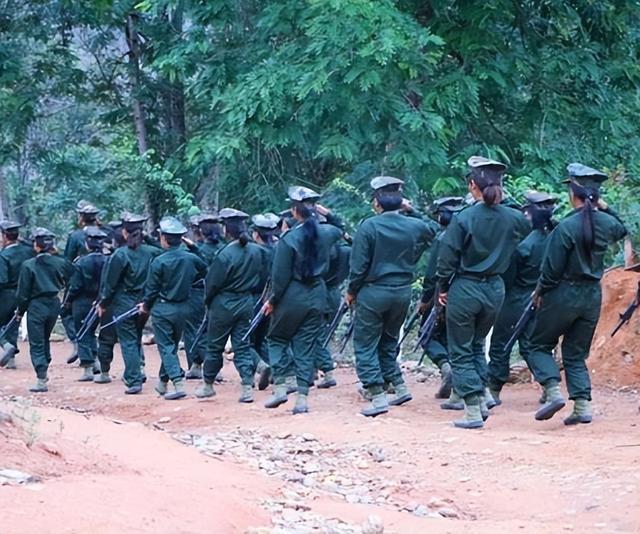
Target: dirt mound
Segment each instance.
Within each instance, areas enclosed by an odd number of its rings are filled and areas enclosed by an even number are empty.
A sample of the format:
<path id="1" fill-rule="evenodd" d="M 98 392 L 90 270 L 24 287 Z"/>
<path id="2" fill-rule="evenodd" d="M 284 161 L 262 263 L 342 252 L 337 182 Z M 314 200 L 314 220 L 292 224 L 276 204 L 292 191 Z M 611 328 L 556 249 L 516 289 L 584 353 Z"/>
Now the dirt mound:
<path id="1" fill-rule="evenodd" d="M 640 274 L 617 269 L 607 273 L 603 279 L 603 301 L 600 321 L 593 342 L 589 363 L 593 378 L 595 382 L 615 387 L 640 387 L 640 309 L 636 312 L 628 324 L 624 325 L 612 339 L 610 335 L 619 320 L 619 316 L 631 303 L 635 296 Z"/>

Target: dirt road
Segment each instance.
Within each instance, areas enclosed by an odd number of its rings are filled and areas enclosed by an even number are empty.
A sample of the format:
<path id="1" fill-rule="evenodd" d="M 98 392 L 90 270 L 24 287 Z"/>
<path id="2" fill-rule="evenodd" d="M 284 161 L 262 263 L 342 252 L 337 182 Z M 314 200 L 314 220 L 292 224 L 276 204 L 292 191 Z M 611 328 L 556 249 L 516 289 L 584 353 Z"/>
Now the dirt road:
<path id="1" fill-rule="evenodd" d="M 311 414 L 293 417 L 286 406 L 269 412 L 261 406 L 267 392 L 257 394 L 257 402 L 248 406 L 237 404 L 239 385 L 233 365 L 227 364 L 223 372 L 228 381 L 217 387 L 218 395 L 210 400 L 163 401 L 154 394 L 152 378 L 141 396 L 125 397 L 119 379 L 108 385 L 78 384 L 79 369 L 63 363 L 70 347 L 55 343 L 49 394 L 36 396 L 27 394 L 34 375 L 21 354 L 17 371 L 0 370 L 0 411 L 12 414 L 13 424 L 0 423 L 0 470 L 15 469 L 37 477 L 28 484 L 0 486 L 0 534 L 32 533 L 201 532 L 347 532 L 387 532 L 486 533 L 505 532 L 640 532 L 640 418 L 637 393 L 596 390 L 594 424 L 571 428 L 562 426 L 562 417 L 541 423 L 533 420 L 539 391 L 532 385 L 512 386 L 504 395 L 505 404 L 495 410 L 482 431 L 462 431 L 449 426 L 453 413 L 440 410 L 433 383 L 417 383 L 415 374 L 408 374 L 415 400 L 372 421 L 357 415 L 361 405 L 355 389 L 355 375 L 349 370 L 338 371 L 339 387 L 328 391 L 313 390 L 310 397 Z M 152 347 L 146 349 L 151 377 L 158 367 L 158 355 Z M 112 375 L 120 377 L 120 358 Z M 197 384 L 190 381 L 188 391 L 192 393 Z"/>

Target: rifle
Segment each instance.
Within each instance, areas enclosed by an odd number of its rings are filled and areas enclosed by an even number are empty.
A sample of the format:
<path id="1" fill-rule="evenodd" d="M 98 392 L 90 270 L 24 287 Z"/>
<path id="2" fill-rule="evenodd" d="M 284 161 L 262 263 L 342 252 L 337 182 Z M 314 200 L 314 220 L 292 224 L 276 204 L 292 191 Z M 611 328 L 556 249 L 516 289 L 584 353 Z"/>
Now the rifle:
<path id="1" fill-rule="evenodd" d="M 140 314 L 140 312 L 137 305 L 132 308 L 113 318 L 113 320 L 100 328 L 102 329 L 107 328 L 116 325 L 125 320 L 136 316 Z"/>
<path id="2" fill-rule="evenodd" d="M 431 338 L 436 326 L 439 313 L 442 308 L 441 304 L 435 303 L 420 330 L 416 345 L 414 349 L 414 352 L 420 347 L 427 343 Z M 426 355 L 426 351 L 423 350 L 422 355 L 418 363 L 418 367 L 421 366 Z"/>
<path id="3" fill-rule="evenodd" d="M 342 355 L 348 343 L 352 336 L 354 331 L 355 321 L 355 317 L 352 317 L 343 338 L 338 355 Z"/>
<path id="4" fill-rule="evenodd" d="M 80 330 L 76 335 L 76 341 L 80 341 L 89 331 L 95 322 L 98 318 L 98 304 L 94 303 L 89 311 L 85 317 L 82 321 Z"/>
<path id="5" fill-rule="evenodd" d="M 413 328 L 418 319 L 420 315 L 418 309 L 413 313 L 405 324 L 403 335 L 397 344 L 396 349 L 396 353 L 399 354 L 401 349 L 401 347 L 404 342 Z"/>
<path id="6" fill-rule="evenodd" d="M 196 332 L 193 341 L 189 350 L 189 353 L 192 353 L 200 341 L 207 328 L 208 316 L 207 312 L 205 315 Z"/>
<path id="7" fill-rule="evenodd" d="M 536 308 L 533 302 L 533 298 L 528 301 L 528 302 L 524 310 L 515 326 L 512 334 L 505 346 L 504 350 L 504 354 L 508 356 L 510 355 L 516 342 L 522 334 L 525 329 L 534 316 L 536 311 Z"/>
<path id="8" fill-rule="evenodd" d="M 629 322 L 635 311 L 640 305 L 640 282 L 638 282 L 638 286 L 636 296 L 634 300 L 622 314 L 619 314 L 619 321 L 614 329 L 610 335 L 613 338 L 618 331 L 623 325 Z"/>
<path id="9" fill-rule="evenodd" d="M 4 337 L 11 328 L 17 324 L 17 317 L 14 313 L 14 315 L 10 321 L 0 329 L 0 339 L 3 339 Z"/>
<path id="10" fill-rule="evenodd" d="M 333 337 L 336 331 L 344 316 L 350 308 L 347 303 L 343 301 L 330 324 L 328 331 L 327 337 L 323 343 L 322 348 L 326 348 L 329 343 Z"/>
<path id="11" fill-rule="evenodd" d="M 253 333 L 265 318 L 264 304 L 255 316 L 250 323 L 249 328 L 245 334 L 241 339 L 245 342 Z"/>

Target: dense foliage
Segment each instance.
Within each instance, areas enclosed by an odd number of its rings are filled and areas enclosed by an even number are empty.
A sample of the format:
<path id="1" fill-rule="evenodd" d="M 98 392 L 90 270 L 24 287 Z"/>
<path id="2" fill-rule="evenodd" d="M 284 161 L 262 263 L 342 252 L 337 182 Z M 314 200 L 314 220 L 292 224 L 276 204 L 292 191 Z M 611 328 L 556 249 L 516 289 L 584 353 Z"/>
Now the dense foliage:
<path id="1" fill-rule="evenodd" d="M 474 152 L 499 158 L 510 164 L 509 193 L 516 198 L 530 186 L 557 190 L 567 162 L 577 161 L 604 168 L 612 175 L 606 191 L 637 234 L 640 217 L 640 140 L 636 123 L 640 110 L 640 6 L 623 0 L 430 1 L 416 0 L 143 0 L 0 0 L 0 215 L 52 226 L 61 233 L 71 228 L 76 201 L 82 197 L 100 205 L 108 219 L 124 208 L 147 211 L 156 221 L 165 212 L 187 214 L 193 206 L 235 205 L 249 211 L 282 209 L 286 185 L 294 182 L 328 190 L 328 199 L 354 223 L 368 211 L 367 179 L 381 172 L 405 176 L 412 197 L 424 203 L 438 195 L 464 192 L 462 172 L 466 158 Z"/>

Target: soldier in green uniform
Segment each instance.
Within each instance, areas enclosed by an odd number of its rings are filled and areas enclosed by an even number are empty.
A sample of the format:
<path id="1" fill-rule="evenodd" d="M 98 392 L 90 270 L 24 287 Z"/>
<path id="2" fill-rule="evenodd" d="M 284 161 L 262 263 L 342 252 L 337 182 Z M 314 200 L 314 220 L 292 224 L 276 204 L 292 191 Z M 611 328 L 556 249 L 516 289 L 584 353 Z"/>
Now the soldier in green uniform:
<path id="1" fill-rule="evenodd" d="M 182 239 L 187 230 L 178 220 L 172 217 L 166 217 L 160 223 L 160 242 L 165 252 L 151 261 L 140 312 L 147 315 L 151 313 L 154 334 L 161 360 L 158 385 L 155 390 L 167 400 L 176 400 L 186 396 L 183 379 L 184 374 L 180 366 L 178 355 L 178 346 L 182 336 L 189 308 L 189 300 L 194 282 L 202 279 L 206 274 L 207 265 L 201 258 L 181 247 Z M 174 391 L 169 393 L 167 388 L 169 380 L 174 385 Z"/>
<path id="2" fill-rule="evenodd" d="M 162 249 L 143 244 L 143 227 L 146 217 L 128 213 L 123 216 L 123 235 L 127 244 L 115 250 L 108 262 L 104 272 L 99 311 L 102 316 L 111 308 L 113 314 L 117 316 L 135 307 L 142 300 L 144 287 L 147 277 L 149 266 L 153 258 L 161 253 Z M 136 394 L 141 392 L 144 377 L 142 373 L 142 333 L 143 323 L 139 318 L 134 316 L 120 322 L 115 326 L 125 365 L 124 380 L 126 387 L 125 394 Z"/>
<path id="3" fill-rule="evenodd" d="M 254 303 L 253 290 L 261 284 L 266 272 L 266 258 L 263 249 L 249 240 L 245 221 L 249 217 L 246 213 L 226 207 L 219 214 L 227 244 L 214 259 L 209 269 L 205 282 L 205 303 L 208 309 L 208 344 L 203 367 L 203 384 L 196 392 L 196 397 L 205 398 L 215 395 L 213 384 L 223 365 L 223 352 L 228 338 L 230 337 L 234 353 L 234 364 L 241 378 L 242 390 L 239 402 L 250 403 L 254 400 L 253 391 L 255 368 L 249 340 L 244 338 L 251 322 Z"/>
<path id="4" fill-rule="evenodd" d="M 477 202 L 458 213 L 450 223 L 440 244 L 437 271 L 440 304 L 447 306 L 446 313 L 447 340 L 453 375 L 453 389 L 464 399 L 465 417 L 453 424 L 461 428 L 481 428 L 484 424 L 484 418 L 488 417 L 485 394 L 487 367 L 484 351 L 484 342 L 497 316 L 504 299 L 504 283 L 501 276 L 509 266 L 511 256 L 521 239 L 529 233 L 530 225 L 521 212 L 501 204 L 502 198 L 502 179 L 506 166 L 499 162 L 475 156 L 468 160 L 470 171 L 467 176 L 469 190 Z"/>
<path id="5" fill-rule="evenodd" d="M 564 406 L 565 401 L 560 389 L 560 371 L 551 353 L 562 336 L 562 356 L 569 398 L 574 401 L 573 413 L 563 421 L 567 425 L 592 422 L 591 385 L 586 361 L 600 313 L 601 299 L 600 280 L 603 274 L 604 257 L 608 246 L 624 238 L 627 232 L 623 224 L 600 198 L 600 186 L 607 177 L 605 173 L 578 163 L 572 163 L 567 167 L 570 204 L 575 209 L 559 222 L 549 237 L 547 247 L 533 301 L 538 308 L 532 333 L 529 360 L 535 378 L 544 388 L 546 402 L 535 414 L 535 420 L 548 420 Z"/>
<path id="6" fill-rule="evenodd" d="M 0 327 L 8 324 L 14 316 L 16 308 L 16 290 L 21 269 L 24 262 L 36 256 L 33 247 L 20 240 L 19 230 L 22 225 L 15 222 L 5 221 L 0 224 L 2 232 L 3 248 L 0 254 Z M 0 341 L 2 352 L 0 358 L 0 366 L 9 369 L 16 369 L 15 356 L 18 351 L 17 344 L 19 325 L 18 321 L 8 330 Z"/>
<path id="7" fill-rule="evenodd" d="M 440 226 L 439 231 L 432 245 L 423 282 L 423 288 L 419 310 L 422 316 L 426 318 L 432 306 L 435 305 L 437 280 L 436 273 L 439 246 L 446 229 L 455 213 L 462 208 L 463 197 L 444 197 L 434 201 L 434 217 Z M 437 322 L 430 339 L 422 346 L 423 350 L 440 371 L 441 375 L 441 383 L 435 395 L 436 399 L 447 399 L 452 393 L 452 373 L 447 346 L 445 321 Z"/>
<path id="8" fill-rule="evenodd" d="M 43 228 L 37 228 L 33 234 L 35 257 L 24 262 L 20 272 L 16 296 L 17 304 L 16 315 L 19 319 L 28 310 L 27 327 L 31 360 L 37 379 L 36 384 L 30 388 L 31 392 L 48 392 L 48 368 L 51 361 L 50 343 L 49 339 L 59 314 L 61 305 L 58 295 L 68 283 L 74 266 L 62 256 L 55 254 L 54 234 Z"/>
<path id="9" fill-rule="evenodd" d="M 437 234 L 435 224 L 426 222 L 416 217 L 409 216 L 401 211 L 411 212 L 410 205 L 403 200 L 402 189 L 403 181 L 394 177 L 380 176 L 370 181 L 374 192 L 373 205 L 376 215 L 364 221 L 359 228 L 353 240 L 350 262 L 350 270 L 346 300 L 350 306 L 355 305 L 355 320 L 353 342 L 358 377 L 371 400 L 371 404 L 360 412 L 364 415 L 373 417 L 387 412 L 390 404 L 396 406 L 406 403 L 412 399 L 396 359 L 399 334 L 411 300 L 411 286 L 418 260 Z M 390 402 L 383 387 L 385 383 L 393 384 L 396 394 Z"/>
<path id="10" fill-rule="evenodd" d="M 85 235 L 85 244 L 88 254 L 78 257 L 74 263 L 74 271 L 69 284 L 66 301 L 66 305 L 70 306 L 76 332 L 79 332 L 85 319 L 98 299 L 103 269 L 107 259 L 103 252 L 103 246 L 108 235 L 99 228 L 94 226 L 86 226 L 83 231 Z M 94 380 L 93 366 L 98 354 L 98 347 L 96 341 L 95 333 L 99 321 L 95 321 L 83 337 L 77 340 L 80 363 L 83 373 L 79 381 L 86 382 Z"/>
<path id="11" fill-rule="evenodd" d="M 297 223 L 292 229 L 283 234 L 276 247 L 271 274 L 272 286 L 271 296 L 264 307 L 265 312 L 272 317 L 268 336 L 269 358 L 274 379 L 274 392 L 264 407 L 275 408 L 288 401 L 286 379 L 290 366 L 292 349 L 297 381 L 297 398 L 293 414 L 308 413 L 307 399 L 310 386 L 313 382 L 317 344 L 321 343 L 322 323 L 327 300 L 324 276 L 328 269 L 332 246 L 342 237 L 342 230 L 330 224 L 318 224 L 316 202 L 321 195 L 305 187 L 289 187 L 288 194 L 291 204 L 291 212 Z"/>
<path id="12" fill-rule="evenodd" d="M 509 366 L 510 354 L 505 354 L 505 348 L 519 319 L 525 310 L 536 287 L 541 265 L 549 234 L 553 228 L 552 216 L 556 201 L 552 195 L 542 192 L 531 191 L 525 194 L 526 205 L 521 208 L 532 226 L 532 231 L 518 246 L 512 257 L 511 265 L 503 276 L 505 283 L 505 299 L 494 325 L 489 352 L 488 377 L 489 391 L 496 404 L 501 404 L 500 392 L 509 379 Z M 518 340 L 520 354 L 527 363 L 530 349 L 529 340 L 533 325 L 532 320 Z"/>

